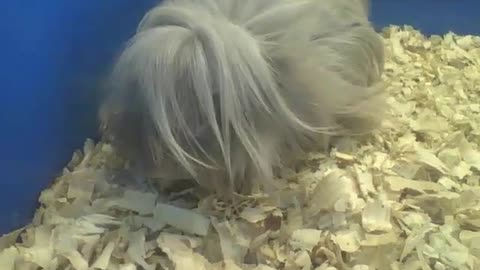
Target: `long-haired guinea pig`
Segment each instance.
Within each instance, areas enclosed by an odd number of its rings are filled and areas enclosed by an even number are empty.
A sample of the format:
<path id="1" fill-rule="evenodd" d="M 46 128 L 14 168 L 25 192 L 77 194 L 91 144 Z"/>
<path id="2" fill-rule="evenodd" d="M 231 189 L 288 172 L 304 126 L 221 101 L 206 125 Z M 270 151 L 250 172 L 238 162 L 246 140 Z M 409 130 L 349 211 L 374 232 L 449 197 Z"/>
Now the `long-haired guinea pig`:
<path id="1" fill-rule="evenodd" d="M 368 18 L 368 2 L 363 0 L 172 0 L 163 2 L 149 11 L 140 23 L 136 34 L 130 41 L 115 63 L 111 74 L 109 92 L 100 111 L 100 119 L 104 135 L 126 157 L 139 166 L 146 176 L 171 180 L 188 178 L 194 179 L 202 186 L 221 192 L 251 192 L 253 187 L 270 187 L 275 176 L 274 171 L 304 152 L 326 146 L 332 136 L 340 136 L 362 134 L 376 128 L 381 119 L 385 104 L 380 80 L 384 61 L 383 43 L 370 24 Z"/>

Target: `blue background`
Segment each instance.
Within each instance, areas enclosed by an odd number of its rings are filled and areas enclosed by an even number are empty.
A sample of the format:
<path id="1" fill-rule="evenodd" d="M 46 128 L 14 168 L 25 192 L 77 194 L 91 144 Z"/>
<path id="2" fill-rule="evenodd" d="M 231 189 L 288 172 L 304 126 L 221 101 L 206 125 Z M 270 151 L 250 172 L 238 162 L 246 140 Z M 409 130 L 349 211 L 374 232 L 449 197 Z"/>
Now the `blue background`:
<path id="1" fill-rule="evenodd" d="M 70 159 L 74 150 L 81 147 L 86 138 L 97 136 L 96 110 L 98 98 L 98 85 L 106 73 L 113 58 L 119 51 L 124 43 L 133 33 L 144 12 L 158 2 L 151 0 L 50 0 L 46 1 L 4 0 L 0 2 L 0 124 L 0 235 L 29 222 L 36 207 L 39 194 Z M 372 20 L 379 29 L 390 24 L 410 24 L 429 34 L 442 34 L 450 30 L 464 34 L 480 34 L 480 0 L 372 0 Z"/>

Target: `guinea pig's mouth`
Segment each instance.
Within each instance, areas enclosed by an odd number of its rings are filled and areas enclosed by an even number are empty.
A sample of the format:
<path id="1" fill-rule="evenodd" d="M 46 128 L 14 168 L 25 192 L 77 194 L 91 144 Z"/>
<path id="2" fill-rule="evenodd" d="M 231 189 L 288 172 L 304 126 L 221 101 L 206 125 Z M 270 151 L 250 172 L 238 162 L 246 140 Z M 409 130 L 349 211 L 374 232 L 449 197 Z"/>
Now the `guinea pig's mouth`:
<path id="1" fill-rule="evenodd" d="M 161 166 L 163 167 L 143 169 L 143 173 L 147 178 L 154 179 L 172 181 L 176 181 L 193 180 L 193 178 L 189 173 L 184 170 L 181 169 L 176 166 L 169 167 L 165 166 Z"/>

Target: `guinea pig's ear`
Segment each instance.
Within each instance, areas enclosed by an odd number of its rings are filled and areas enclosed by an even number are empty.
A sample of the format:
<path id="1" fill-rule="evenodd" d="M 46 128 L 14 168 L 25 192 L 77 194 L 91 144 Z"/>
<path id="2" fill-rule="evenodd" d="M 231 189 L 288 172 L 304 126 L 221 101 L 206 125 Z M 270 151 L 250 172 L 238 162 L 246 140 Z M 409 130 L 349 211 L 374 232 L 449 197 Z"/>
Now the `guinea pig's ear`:
<path id="1" fill-rule="evenodd" d="M 361 3 L 367 16 L 370 14 L 370 0 L 359 0 Z"/>

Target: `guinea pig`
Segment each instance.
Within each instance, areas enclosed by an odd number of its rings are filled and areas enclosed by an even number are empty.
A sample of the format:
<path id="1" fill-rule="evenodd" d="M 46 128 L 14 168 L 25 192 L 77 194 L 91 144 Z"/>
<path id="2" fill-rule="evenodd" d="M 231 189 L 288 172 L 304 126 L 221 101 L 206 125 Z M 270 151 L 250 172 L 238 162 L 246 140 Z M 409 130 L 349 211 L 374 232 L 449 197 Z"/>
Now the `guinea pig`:
<path id="1" fill-rule="evenodd" d="M 202 186 L 221 193 L 251 193 L 254 187 L 275 188 L 274 169 L 284 166 L 306 152 L 327 147 L 332 137 L 367 133 L 378 127 L 384 111 L 385 101 L 381 78 L 384 61 L 383 41 L 368 21 L 368 0 L 172 0 L 163 2 L 149 11 L 140 22 L 136 34 L 128 43 L 114 64 L 109 81 L 109 91 L 101 107 L 99 115 L 103 135 L 147 177 L 169 180 L 189 178 L 195 180 Z"/>

